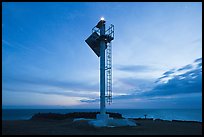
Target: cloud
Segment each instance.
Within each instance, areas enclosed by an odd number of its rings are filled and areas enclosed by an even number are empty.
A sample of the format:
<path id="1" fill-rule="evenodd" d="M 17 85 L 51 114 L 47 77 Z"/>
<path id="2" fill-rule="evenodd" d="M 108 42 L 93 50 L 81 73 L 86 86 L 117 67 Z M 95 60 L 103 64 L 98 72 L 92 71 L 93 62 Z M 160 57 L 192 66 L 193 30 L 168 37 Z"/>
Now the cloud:
<path id="1" fill-rule="evenodd" d="M 81 102 L 85 103 L 83 102 L 88 103 L 92 103 L 99 102 L 101 100 L 99 99 L 81 99 L 80 102 Z"/>
<path id="2" fill-rule="evenodd" d="M 175 69 L 170 69 L 172 70 L 167 71 L 164 73 L 162 74 L 166 76 L 167 76 L 174 73 Z"/>
<path id="3" fill-rule="evenodd" d="M 115 67 L 117 68 L 116 69 L 123 71 L 132 72 L 136 72 L 134 73 L 139 72 L 144 72 L 153 70 L 156 69 L 150 66 L 142 65 L 119 65 Z"/>
<path id="4" fill-rule="evenodd" d="M 47 94 L 51 94 L 67 96 L 86 97 L 94 97 L 98 95 L 98 84 L 92 84 L 87 81 L 88 82 L 82 81 L 83 82 L 67 81 L 63 81 L 51 79 L 45 79 L 34 77 L 14 77 L 3 77 L 3 90 L 7 91 L 18 92 L 25 92 L 29 93 L 30 92 L 34 93 Z"/>
<path id="5" fill-rule="evenodd" d="M 198 62 L 202 63 L 202 57 L 197 59 L 193 62 Z"/>
<path id="6" fill-rule="evenodd" d="M 38 77 L 7 77 L 9 76 L 3 78 L 4 83 L 13 84 L 21 85 L 19 84 L 28 85 L 39 85 L 43 86 L 58 87 L 63 89 L 80 90 L 87 90 L 94 91 L 98 89 L 98 84 L 90 84 L 90 81 L 85 82 L 85 81 L 80 82 L 72 81 L 66 80 L 68 81 L 63 80 L 65 81 L 54 79 L 46 79 Z"/>
<path id="7" fill-rule="evenodd" d="M 184 70 L 188 70 L 194 67 L 190 64 L 189 64 L 177 70 L 180 71 Z"/>
<path id="8" fill-rule="evenodd" d="M 117 79 L 125 85 L 127 85 L 134 88 L 136 90 L 145 91 L 152 88 L 154 84 L 154 79 L 145 79 L 139 78 L 129 77 L 125 77 L 127 78 L 123 78 Z"/>
<path id="9" fill-rule="evenodd" d="M 140 107 L 140 104 L 141 105 L 148 108 L 148 106 L 161 108 L 162 107 L 170 107 L 168 108 L 180 107 L 185 108 L 183 107 L 196 108 L 200 108 L 201 104 L 202 90 L 202 74 L 200 70 L 195 70 L 181 75 L 186 78 L 182 79 L 179 79 L 179 76 L 177 76 L 166 83 L 160 84 L 148 91 L 142 92 L 141 90 L 139 91 L 135 91 L 135 93 L 131 93 L 127 95 L 125 95 L 113 96 L 113 101 L 117 102 L 118 104 L 123 103 L 128 103 L 125 105 L 128 105 L 134 107 Z M 125 101 L 127 102 L 122 102 Z"/>
<path id="10" fill-rule="evenodd" d="M 197 67 L 197 68 L 201 68 L 202 66 L 202 62 L 198 64 Z"/>
<path id="11" fill-rule="evenodd" d="M 200 93 L 202 90 L 202 69 L 200 68 L 195 69 L 190 71 L 187 71 L 186 73 L 178 75 L 175 76 L 166 83 L 162 83 L 158 85 L 153 89 L 145 94 L 145 96 L 156 96 L 173 95 L 177 94 L 194 93 Z"/>
<path id="12" fill-rule="evenodd" d="M 135 90 L 135 92 L 130 93 L 126 95 L 122 95 L 114 96 L 113 101 L 114 99 L 119 100 L 130 100 L 139 99 L 156 100 L 160 99 L 159 100 L 163 99 L 164 100 L 169 99 L 180 98 L 184 97 L 188 98 L 195 95 L 197 99 L 197 97 L 202 93 L 202 68 L 195 67 L 195 69 L 193 69 L 182 74 L 176 75 L 173 76 L 170 80 L 165 83 L 161 83 L 156 85 L 156 86 L 149 90 L 144 91 L 144 87 L 138 90 Z M 120 79 L 125 83 L 135 85 L 145 84 L 148 81 L 143 81 L 139 79 L 134 79 L 128 78 L 126 79 Z M 168 77 L 168 75 L 173 73 L 175 71 L 171 70 L 170 71 L 166 71 L 168 72 L 163 74 L 167 74 L 162 77 L 160 78 Z M 186 65 L 189 66 L 187 67 L 182 67 L 184 68 L 188 68 L 190 65 Z"/>
<path id="13" fill-rule="evenodd" d="M 166 78 L 170 77 L 167 75 L 165 75 L 161 77 L 156 80 L 155 83 L 156 83 L 165 78 Z"/>
<path id="14" fill-rule="evenodd" d="M 93 92 L 86 91 L 82 91 L 66 90 L 54 88 L 53 89 L 47 88 L 48 89 L 44 88 L 32 88 L 34 89 L 26 88 L 16 88 L 10 87 L 12 88 L 4 88 L 3 90 L 11 92 L 18 92 L 33 93 L 48 95 L 59 95 L 69 97 L 78 97 L 87 98 L 94 97 L 97 95 Z M 89 94 L 86 93 L 89 92 Z"/>
<path id="15" fill-rule="evenodd" d="M 47 48 L 43 47 L 38 45 L 39 46 L 35 45 L 35 48 L 31 47 L 28 45 L 24 46 L 26 45 L 17 42 L 13 43 L 10 42 L 5 40 L 2 40 L 2 43 L 9 46 L 9 47 L 18 49 L 18 48 L 24 51 L 24 53 L 28 53 L 28 50 L 30 53 L 34 53 L 38 52 L 36 53 L 42 52 L 43 53 L 54 54 L 54 52 L 53 52 Z"/>
<path id="16" fill-rule="evenodd" d="M 176 69 L 172 69 L 163 73 L 163 76 L 159 78 L 154 82 L 157 83 L 161 82 L 165 83 L 169 81 L 168 80 L 172 79 L 175 75 L 176 76 L 180 75 L 180 78 L 184 78 L 185 77 L 181 75 L 185 73 L 187 74 L 187 72 L 191 72 L 193 70 L 197 69 L 201 69 L 202 67 L 202 57 L 197 59 L 191 64 L 185 65 L 186 66 Z"/>
<path id="17" fill-rule="evenodd" d="M 158 83 L 162 81 L 162 80 L 166 80 L 170 79 L 170 75 L 174 74 L 175 73 L 175 69 L 170 69 L 172 70 L 166 71 L 166 72 L 162 74 L 164 75 L 160 77 L 154 82 L 157 83 Z"/>

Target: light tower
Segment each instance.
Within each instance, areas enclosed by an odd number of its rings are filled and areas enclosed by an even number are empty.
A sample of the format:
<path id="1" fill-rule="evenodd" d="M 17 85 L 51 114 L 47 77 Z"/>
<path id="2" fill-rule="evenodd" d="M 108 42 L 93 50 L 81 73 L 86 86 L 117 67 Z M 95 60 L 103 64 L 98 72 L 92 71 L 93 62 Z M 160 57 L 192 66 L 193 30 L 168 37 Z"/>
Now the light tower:
<path id="1" fill-rule="evenodd" d="M 105 26 L 105 22 L 106 22 L 104 18 L 101 18 L 101 19 L 97 24 L 92 30 L 92 33 L 85 41 L 98 57 L 100 57 L 100 112 L 101 113 L 96 116 L 96 120 L 90 120 L 88 123 L 97 127 L 111 126 L 136 126 L 136 123 L 127 119 L 117 119 L 109 118 L 109 116 L 106 112 L 106 99 L 109 104 L 112 102 L 112 59 L 111 42 L 114 38 L 114 25 L 111 24 L 107 30 L 106 30 Z"/>
<path id="2" fill-rule="evenodd" d="M 92 34 L 85 40 L 86 42 L 95 53 L 99 58 L 100 56 L 100 114 L 97 115 L 97 119 L 103 120 L 107 120 L 109 117 L 108 113 L 107 115 L 106 112 L 106 98 L 109 103 L 112 101 L 112 79 L 111 54 L 111 42 L 114 38 L 114 26 L 111 24 L 109 28 L 106 31 L 105 24 L 106 20 L 102 17 L 95 27 L 92 30 Z M 105 67 L 105 61 L 107 65 Z M 106 76 L 105 78 L 105 74 L 107 74 Z M 107 57 L 107 58 L 104 57 L 108 56 Z M 108 82 L 107 83 L 107 84 L 104 83 Z"/>

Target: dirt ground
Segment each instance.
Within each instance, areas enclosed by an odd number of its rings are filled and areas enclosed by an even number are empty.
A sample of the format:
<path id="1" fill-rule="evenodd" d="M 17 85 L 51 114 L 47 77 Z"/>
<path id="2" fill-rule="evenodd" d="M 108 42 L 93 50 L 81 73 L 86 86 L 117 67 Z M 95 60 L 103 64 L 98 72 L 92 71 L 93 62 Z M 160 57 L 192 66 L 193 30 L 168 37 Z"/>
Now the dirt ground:
<path id="1" fill-rule="evenodd" d="M 73 122 L 73 120 L 71 119 L 67 119 L 65 120 L 3 120 L 2 123 L 2 134 L 5 135 L 202 135 L 202 123 L 200 122 L 195 122 L 167 121 L 163 121 L 147 120 L 143 119 L 135 121 L 139 124 L 135 127 L 108 127 L 98 128 L 90 126 L 87 121 L 79 121 Z"/>

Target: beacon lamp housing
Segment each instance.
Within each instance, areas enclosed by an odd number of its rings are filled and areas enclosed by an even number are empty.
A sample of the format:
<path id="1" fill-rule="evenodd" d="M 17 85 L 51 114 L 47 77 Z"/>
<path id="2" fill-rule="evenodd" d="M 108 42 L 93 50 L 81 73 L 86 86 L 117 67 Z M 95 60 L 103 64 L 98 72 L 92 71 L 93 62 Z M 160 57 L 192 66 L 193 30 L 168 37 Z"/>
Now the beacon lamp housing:
<path id="1" fill-rule="evenodd" d="M 106 21 L 104 20 L 100 20 L 96 26 L 96 27 L 100 29 L 102 26 L 103 25 L 104 25 Z"/>

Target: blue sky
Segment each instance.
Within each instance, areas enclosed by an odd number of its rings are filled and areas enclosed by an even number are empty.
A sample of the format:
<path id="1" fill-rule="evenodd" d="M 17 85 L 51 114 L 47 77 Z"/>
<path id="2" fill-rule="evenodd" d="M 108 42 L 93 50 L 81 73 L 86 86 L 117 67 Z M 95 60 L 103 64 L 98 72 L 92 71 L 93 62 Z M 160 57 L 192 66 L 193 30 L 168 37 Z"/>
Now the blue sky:
<path id="1" fill-rule="evenodd" d="M 139 2 L 76 2 L 56 2 L 52 3 L 44 2 L 37 3 L 33 2 L 20 2 L 16 3 L 10 2 L 2 2 L 2 70 L 2 102 L 3 108 L 92 108 L 99 108 L 99 59 L 88 46 L 84 40 L 91 34 L 91 30 L 97 23 L 101 17 L 105 17 L 107 26 L 114 23 L 115 29 L 115 38 L 112 43 L 113 81 L 113 103 L 107 108 L 201 108 L 202 88 L 202 48 L 202 2 L 175 3 Z M 187 86 L 190 82 L 191 91 Z"/>

